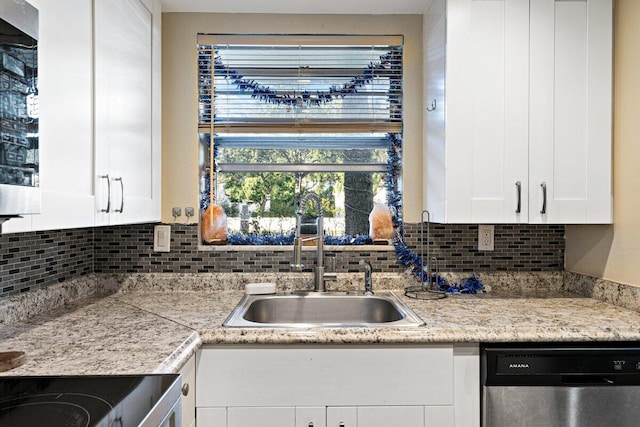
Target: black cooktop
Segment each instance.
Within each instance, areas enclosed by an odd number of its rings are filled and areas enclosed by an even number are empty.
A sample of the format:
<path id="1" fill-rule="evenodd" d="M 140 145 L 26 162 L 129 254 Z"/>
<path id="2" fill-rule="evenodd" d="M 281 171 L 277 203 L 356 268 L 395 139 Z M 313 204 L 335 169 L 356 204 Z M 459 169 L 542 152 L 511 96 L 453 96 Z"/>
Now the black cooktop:
<path id="1" fill-rule="evenodd" d="M 114 376 L 74 376 L 40 377 L 0 377 L 0 427 L 129 427 L 138 426 L 170 388 L 174 388 L 178 375 Z"/>

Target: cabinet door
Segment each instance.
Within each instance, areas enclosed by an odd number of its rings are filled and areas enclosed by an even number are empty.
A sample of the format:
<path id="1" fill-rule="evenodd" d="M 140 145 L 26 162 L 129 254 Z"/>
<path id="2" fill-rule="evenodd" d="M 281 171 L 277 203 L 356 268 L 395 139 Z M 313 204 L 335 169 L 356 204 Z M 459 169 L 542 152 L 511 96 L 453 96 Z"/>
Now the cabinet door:
<path id="1" fill-rule="evenodd" d="M 425 427 L 424 411 L 424 407 L 420 406 L 395 406 L 393 407 L 357 407 L 357 415 L 358 427 L 387 427 L 391 426 L 414 427 Z"/>
<path id="2" fill-rule="evenodd" d="M 97 225 L 140 222 L 155 219 L 154 211 L 153 170 L 152 105 L 152 14 L 139 0 L 114 0 L 110 1 L 94 1 L 95 67 L 95 136 Z M 108 205 L 110 212 L 104 212 Z"/>
<path id="3" fill-rule="evenodd" d="M 446 166 L 444 160 L 446 142 L 445 137 L 445 83 L 446 57 L 445 53 L 447 24 L 446 19 L 446 0 L 434 0 L 428 10 L 423 16 L 423 41 L 424 57 L 423 61 L 424 75 L 424 103 L 425 107 L 423 133 L 423 191 L 424 208 L 429 211 L 431 220 L 437 222 L 446 222 L 446 195 L 445 191 L 446 177 Z"/>
<path id="4" fill-rule="evenodd" d="M 296 414 L 295 427 L 326 427 L 326 407 L 296 407 L 295 414 Z"/>
<path id="5" fill-rule="evenodd" d="M 453 346 L 449 344 L 407 345 L 401 346 L 326 346 L 322 345 L 258 346 L 221 345 L 204 347 L 197 353 L 197 384 L 207 384 L 197 389 L 196 402 L 197 407 L 227 406 L 232 407 L 261 406 L 290 406 L 295 407 L 348 405 L 352 406 L 409 405 L 453 405 Z M 361 369 L 365 360 L 367 369 Z"/>
<path id="6" fill-rule="evenodd" d="M 327 417 L 327 427 L 358 427 L 357 420 L 357 407 L 328 407 L 326 411 Z"/>
<path id="7" fill-rule="evenodd" d="M 578 0 L 574 1 L 536 0 L 531 2 L 530 141 L 530 223 L 608 223 L 612 221 L 611 157 L 612 43 L 612 0 Z"/>
<path id="8" fill-rule="evenodd" d="M 18 232 L 67 228 L 90 227 L 94 225 L 93 153 L 92 78 L 92 0 L 70 0 L 62 2 L 53 2 L 45 0 L 30 0 L 29 2 L 38 9 L 40 41 L 38 47 L 39 130 L 41 135 L 39 152 L 40 162 L 40 183 L 42 198 L 42 209 L 40 215 L 27 215 L 19 219 L 13 219 L 3 225 L 3 232 Z"/>
<path id="9" fill-rule="evenodd" d="M 227 427 L 227 408 L 211 408 L 207 407 L 205 408 L 197 408 L 196 423 L 197 427 Z M 184 425 L 181 427 L 185 427 Z"/>
<path id="10" fill-rule="evenodd" d="M 182 378 L 182 396 L 181 400 L 182 418 L 182 427 L 195 427 L 195 356 L 193 356 L 183 367 L 180 371 L 180 374 Z"/>
<path id="11" fill-rule="evenodd" d="M 459 412 L 457 406 L 465 405 L 465 401 L 459 404 L 456 404 L 456 409 L 452 406 L 429 406 L 425 407 L 425 427 L 474 427 L 479 426 L 479 415 L 477 421 L 470 421 L 464 418 L 458 419 L 455 414 Z"/>
<path id="12" fill-rule="evenodd" d="M 447 12 L 446 79 L 446 222 L 496 223 L 505 222 L 527 222 L 527 202 L 523 196 L 518 204 L 517 182 L 522 187 L 521 195 L 525 195 L 528 182 L 528 98 L 529 0 L 449 0 Z"/>
<path id="13" fill-rule="evenodd" d="M 231 407 L 227 409 L 227 427 L 295 427 L 295 408 L 291 407 Z"/>

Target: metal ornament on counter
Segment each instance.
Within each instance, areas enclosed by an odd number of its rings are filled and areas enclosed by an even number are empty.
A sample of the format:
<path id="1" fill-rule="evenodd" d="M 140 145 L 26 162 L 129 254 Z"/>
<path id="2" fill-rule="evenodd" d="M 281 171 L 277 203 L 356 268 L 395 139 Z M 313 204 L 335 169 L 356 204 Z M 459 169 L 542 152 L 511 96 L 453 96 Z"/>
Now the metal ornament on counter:
<path id="1" fill-rule="evenodd" d="M 418 258 L 419 264 L 418 278 L 420 279 L 420 285 L 405 287 L 404 292 L 405 296 L 416 299 L 428 300 L 432 300 L 445 298 L 447 294 L 440 289 L 438 281 L 442 278 L 437 274 L 437 269 L 436 264 L 438 260 L 434 257 L 429 257 L 430 237 L 430 213 L 424 209 L 421 214 L 420 239 L 421 256 Z M 424 259 L 429 259 L 429 264 L 425 266 Z M 426 255 L 425 252 L 425 239 L 426 241 Z M 426 234 L 425 231 L 425 223 L 426 225 Z M 427 277 L 425 279 L 425 272 Z"/>
<path id="2" fill-rule="evenodd" d="M 429 257 L 430 233 L 430 216 L 427 210 L 421 212 L 421 252 L 420 256 L 408 248 L 401 238 L 397 238 L 394 245 L 398 259 L 405 265 L 409 267 L 408 272 L 414 276 L 419 280 L 420 284 L 415 286 L 410 286 L 404 289 L 405 296 L 416 299 L 429 300 L 442 299 L 448 294 L 458 293 L 465 294 L 475 294 L 479 291 L 484 291 L 484 287 L 481 281 L 473 273 L 472 276 L 460 283 L 450 283 L 438 273 L 437 262 L 437 257 Z M 425 264 L 424 259 L 429 259 L 429 263 Z M 425 251 L 425 239 L 426 241 L 426 254 Z"/>

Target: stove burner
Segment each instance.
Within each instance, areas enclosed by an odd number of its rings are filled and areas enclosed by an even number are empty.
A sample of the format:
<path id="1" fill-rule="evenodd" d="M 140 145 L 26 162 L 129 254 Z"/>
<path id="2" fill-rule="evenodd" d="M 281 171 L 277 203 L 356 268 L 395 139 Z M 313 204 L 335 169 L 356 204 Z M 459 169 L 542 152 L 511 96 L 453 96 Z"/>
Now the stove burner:
<path id="1" fill-rule="evenodd" d="M 72 403 L 58 402 L 41 402 L 39 403 L 27 403 L 14 406 L 10 406 L 0 409 L 0 418 L 9 426 L 37 426 L 35 425 L 48 426 L 89 427 L 90 423 L 91 417 L 88 411 L 82 407 Z"/>
<path id="2" fill-rule="evenodd" d="M 90 376 L 60 377 L 0 377 L 0 427 L 130 427 L 139 425 L 170 387 L 174 389 L 177 375 L 147 375 L 145 376 Z"/>

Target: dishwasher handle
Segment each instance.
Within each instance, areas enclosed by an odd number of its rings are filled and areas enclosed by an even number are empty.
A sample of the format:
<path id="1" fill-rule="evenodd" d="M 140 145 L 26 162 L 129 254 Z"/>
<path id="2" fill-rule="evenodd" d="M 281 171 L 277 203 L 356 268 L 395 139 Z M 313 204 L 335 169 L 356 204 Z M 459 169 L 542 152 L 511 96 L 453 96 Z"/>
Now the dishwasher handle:
<path id="1" fill-rule="evenodd" d="M 616 385 L 616 376 L 589 375 L 562 375 L 562 385 L 573 386 L 588 386 L 595 385 L 593 386 L 606 385 Z"/>

